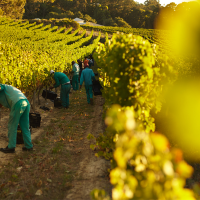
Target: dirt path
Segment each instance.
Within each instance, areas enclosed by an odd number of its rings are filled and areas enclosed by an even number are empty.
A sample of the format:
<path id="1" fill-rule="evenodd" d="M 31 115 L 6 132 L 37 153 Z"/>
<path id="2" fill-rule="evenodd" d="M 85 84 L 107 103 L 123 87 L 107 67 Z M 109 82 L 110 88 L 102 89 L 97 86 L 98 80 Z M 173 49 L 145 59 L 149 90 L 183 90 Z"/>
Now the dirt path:
<path id="1" fill-rule="evenodd" d="M 78 167 L 77 176 L 73 182 L 74 187 L 70 189 L 67 193 L 65 200 L 89 200 L 90 198 L 90 193 L 93 189 L 100 188 L 98 189 L 103 189 L 109 193 L 110 193 L 111 189 L 111 185 L 108 184 L 108 172 L 107 170 L 110 166 L 110 162 L 102 158 L 99 158 L 95 157 L 94 152 L 89 149 L 88 146 L 89 148 L 91 142 L 90 141 L 86 139 L 85 142 L 86 147 L 87 147 L 82 153 L 81 159 L 79 163 L 78 162 Z M 95 137 L 99 135 L 98 134 L 103 132 L 104 126 L 102 119 L 102 107 L 103 99 L 99 96 L 95 98 L 94 107 L 94 111 L 92 115 L 93 117 L 92 119 L 88 121 L 89 126 L 85 133 L 83 137 L 86 138 L 89 133 L 92 133 Z"/>

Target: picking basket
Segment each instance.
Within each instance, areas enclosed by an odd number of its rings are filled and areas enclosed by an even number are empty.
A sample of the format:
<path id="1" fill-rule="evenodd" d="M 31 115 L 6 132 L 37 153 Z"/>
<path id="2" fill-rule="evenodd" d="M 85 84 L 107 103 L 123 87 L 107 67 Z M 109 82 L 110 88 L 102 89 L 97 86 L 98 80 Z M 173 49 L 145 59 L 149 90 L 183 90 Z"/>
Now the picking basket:
<path id="1" fill-rule="evenodd" d="M 41 115 L 38 113 L 29 113 L 29 122 L 31 127 L 36 128 L 40 127 L 41 119 Z"/>
<path id="2" fill-rule="evenodd" d="M 57 96 L 58 95 L 54 92 L 49 90 L 43 90 L 42 95 L 43 98 L 48 98 L 46 99 L 54 100 Z"/>
<path id="3" fill-rule="evenodd" d="M 101 88 L 102 90 L 102 87 L 99 81 L 100 80 L 93 80 L 93 89 L 92 87 L 93 91 L 93 92 L 95 96 L 98 95 L 102 95 Z"/>

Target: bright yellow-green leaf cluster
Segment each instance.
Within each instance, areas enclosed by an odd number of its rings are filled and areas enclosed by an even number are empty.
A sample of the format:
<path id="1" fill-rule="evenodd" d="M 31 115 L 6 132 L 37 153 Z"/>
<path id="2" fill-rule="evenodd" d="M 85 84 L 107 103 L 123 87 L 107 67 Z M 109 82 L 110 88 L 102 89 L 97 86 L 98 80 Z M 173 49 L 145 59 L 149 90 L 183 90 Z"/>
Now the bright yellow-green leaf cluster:
<path id="1" fill-rule="evenodd" d="M 150 115 L 150 111 L 154 108 L 159 111 L 162 103 L 157 100 L 162 90 L 162 81 L 167 80 L 168 74 L 172 72 L 172 68 L 168 62 L 168 58 L 159 54 L 155 45 L 152 46 L 149 42 L 141 37 L 130 34 L 129 35 L 121 34 L 114 34 L 111 40 L 110 40 L 104 44 L 99 44 L 94 55 L 95 59 L 98 63 L 101 81 L 104 86 L 103 95 L 105 97 L 107 105 L 116 104 L 123 106 L 133 106 L 135 111 L 135 118 L 141 122 L 145 128 L 147 132 L 154 129 L 153 119 Z"/>

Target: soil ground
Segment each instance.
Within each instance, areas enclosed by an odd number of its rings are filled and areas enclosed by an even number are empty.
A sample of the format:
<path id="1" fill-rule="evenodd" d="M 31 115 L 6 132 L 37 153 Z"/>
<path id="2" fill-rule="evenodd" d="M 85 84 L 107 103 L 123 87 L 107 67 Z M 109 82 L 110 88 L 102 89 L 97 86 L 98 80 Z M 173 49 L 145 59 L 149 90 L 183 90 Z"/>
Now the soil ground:
<path id="1" fill-rule="evenodd" d="M 41 114 L 42 119 L 40 128 L 32 128 L 32 139 L 34 147 L 34 151 L 30 152 L 22 152 L 22 145 L 16 145 L 16 154 L 5 154 L 0 151 L 0 199 L 29 199 L 78 200 L 89 200 L 91 191 L 96 188 L 100 189 L 104 189 L 111 195 L 111 186 L 109 182 L 109 175 L 107 170 L 110 166 L 110 162 L 102 158 L 95 157 L 95 151 L 90 149 L 90 144 L 95 142 L 87 139 L 87 135 L 91 133 L 96 136 L 104 131 L 104 123 L 102 115 L 104 99 L 100 96 L 94 96 L 94 106 L 87 103 L 85 90 L 83 87 L 81 91 L 73 91 L 70 95 L 70 105 L 69 109 L 62 109 L 54 108 L 53 103 L 49 100 L 46 101 L 40 96 L 41 105 L 50 108 L 50 111 L 43 111 L 38 105 L 35 111 Z M 0 137 L 0 147 L 6 147 L 8 143 L 7 134 L 7 126 L 9 115 L 9 111 L 3 107 L 0 123 L 1 128 Z"/>

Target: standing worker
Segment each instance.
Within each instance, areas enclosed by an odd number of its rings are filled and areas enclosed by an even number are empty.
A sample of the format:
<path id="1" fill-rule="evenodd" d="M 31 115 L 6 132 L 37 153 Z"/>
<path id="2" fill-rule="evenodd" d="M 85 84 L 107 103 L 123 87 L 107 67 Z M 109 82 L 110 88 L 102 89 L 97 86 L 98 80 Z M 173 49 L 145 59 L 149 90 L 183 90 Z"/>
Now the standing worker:
<path id="1" fill-rule="evenodd" d="M 95 76 L 93 70 L 88 68 L 88 65 L 82 72 L 80 82 L 80 90 L 81 88 L 84 80 L 85 84 L 85 87 L 87 96 L 87 100 L 88 104 L 94 105 L 93 104 L 93 97 L 92 84 L 92 80 L 95 80 Z"/>
<path id="2" fill-rule="evenodd" d="M 91 55 L 90 53 L 89 57 L 88 61 L 89 59 L 88 65 L 89 63 L 89 67 L 90 69 L 93 65 L 94 67 L 94 60 L 92 56 L 92 53 Z"/>
<path id="3" fill-rule="evenodd" d="M 84 62 L 83 60 L 84 64 L 84 68 L 89 67 L 89 60 L 86 56 Z"/>
<path id="4" fill-rule="evenodd" d="M 72 80 L 72 86 L 74 91 L 78 90 L 79 88 L 79 82 L 78 77 L 79 79 L 79 73 L 80 69 L 78 64 L 76 63 L 74 62 L 76 61 L 72 61 L 72 71 L 73 75 Z"/>
<path id="5" fill-rule="evenodd" d="M 14 153 L 15 151 L 17 135 L 17 131 L 18 125 L 19 124 L 22 131 L 23 138 L 25 146 L 21 148 L 24 151 L 29 151 L 33 150 L 33 146 L 31 140 L 31 135 L 29 127 L 29 118 L 30 106 L 29 102 L 23 93 L 18 89 L 12 86 L 5 84 L 0 84 L 0 107 L 4 106 L 5 107 L 10 109 L 10 115 L 8 125 L 8 140 L 9 138 L 8 146 L 5 148 L 0 148 L 0 151 L 4 153 Z"/>
<path id="6" fill-rule="evenodd" d="M 77 60 L 80 70 L 79 75 L 79 79 L 80 79 L 82 71 L 84 68 L 84 63 L 79 59 Z"/>
<path id="7" fill-rule="evenodd" d="M 70 81 L 66 74 L 65 74 L 61 72 L 55 72 L 53 69 L 52 71 L 51 69 L 50 74 L 53 74 L 53 79 L 54 77 L 55 82 L 54 86 L 51 86 L 50 89 L 57 88 L 60 84 L 61 86 L 60 96 L 62 107 L 65 108 L 69 108 L 69 95 L 71 87 Z"/>

